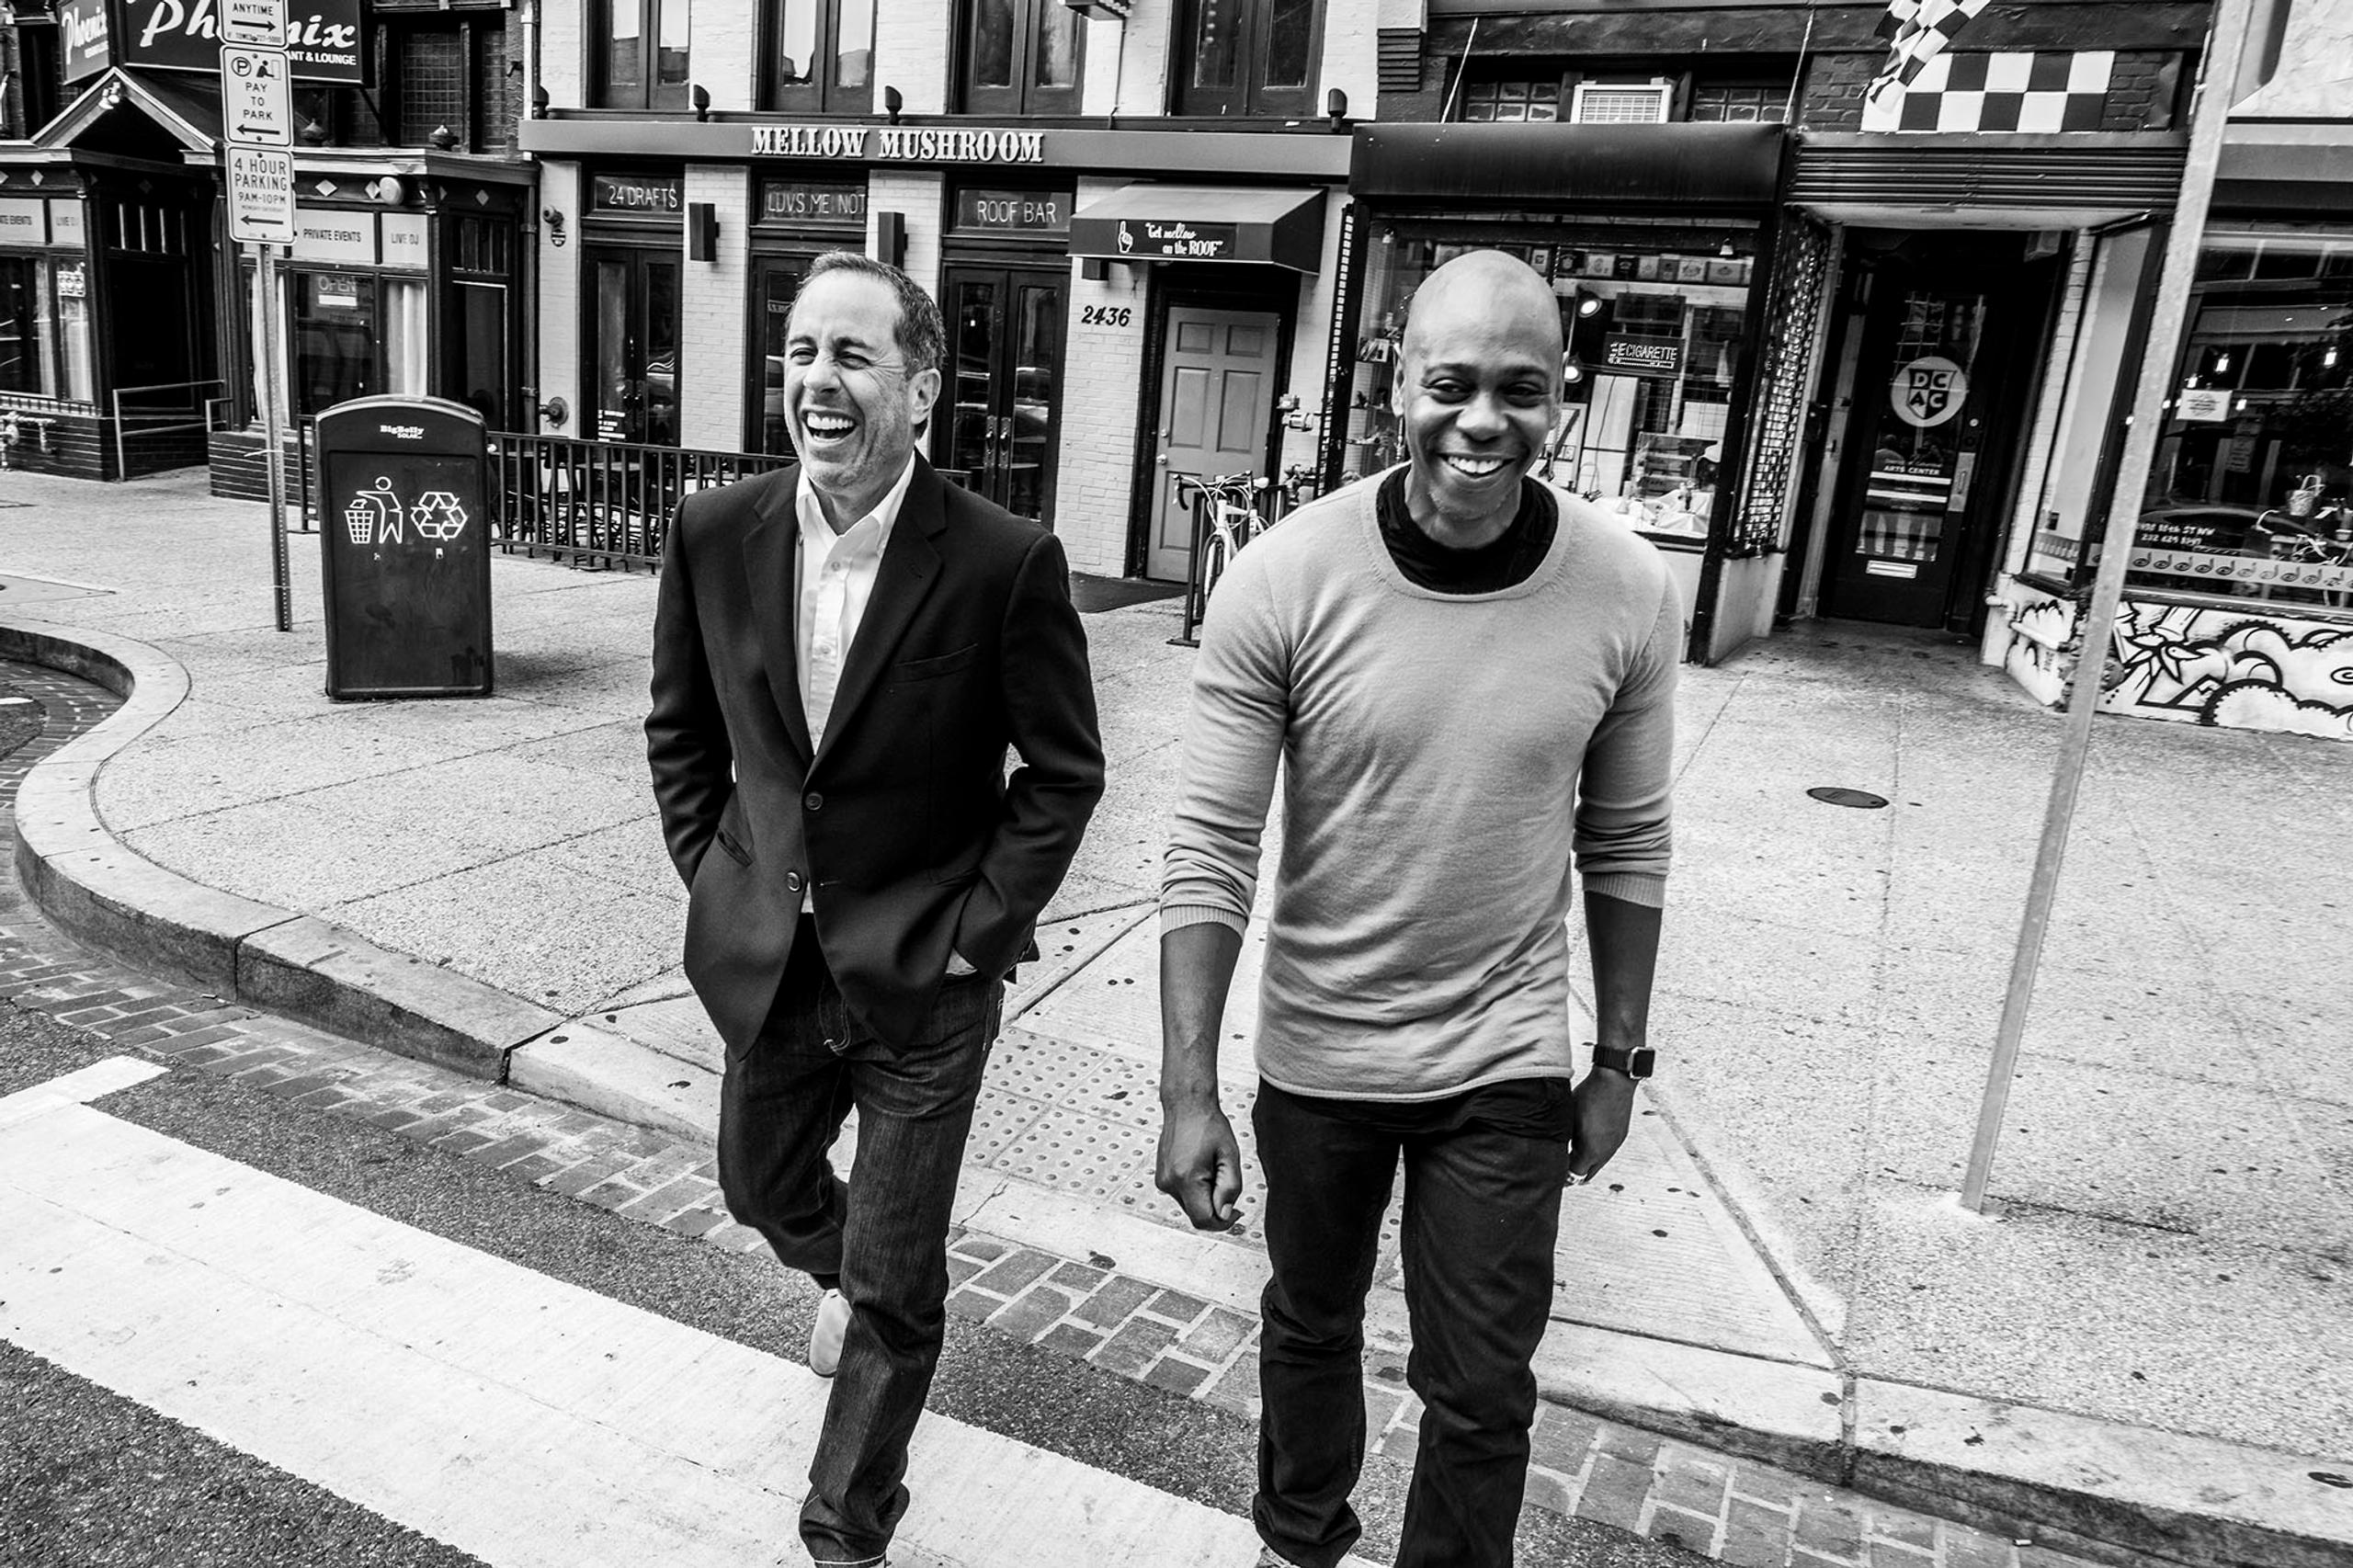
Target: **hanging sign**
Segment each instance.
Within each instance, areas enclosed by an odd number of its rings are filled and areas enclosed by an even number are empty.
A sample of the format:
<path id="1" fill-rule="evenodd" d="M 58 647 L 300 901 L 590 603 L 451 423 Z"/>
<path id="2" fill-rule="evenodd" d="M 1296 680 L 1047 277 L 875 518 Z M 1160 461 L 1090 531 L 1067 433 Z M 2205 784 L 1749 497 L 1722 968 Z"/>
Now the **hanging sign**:
<path id="1" fill-rule="evenodd" d="M 2196 389 L 2181 391 L 2175 397 L 2175 416 L 2182 422 L 2218 423 L 2229 419 L 2233 394 L 2229 389 Z"/>
<path id="2" fill-rule="evenodd" d="M 107 0 L 60 0 L 56 7 L 63 82 L 67 86 L 106 69 L 113 62 Z"/>
<path id="3" fill-rule="evenodd" d="M 1916 358 L 1896 368 L 1890 385 L 1891 406 L 1899 418 L 1914 427 L 1927 428 L 1941 425 L 1958 416 L 1968 392 L 1968 379 L 1962 366 L 1943 357 L 1929 356 Z"/>

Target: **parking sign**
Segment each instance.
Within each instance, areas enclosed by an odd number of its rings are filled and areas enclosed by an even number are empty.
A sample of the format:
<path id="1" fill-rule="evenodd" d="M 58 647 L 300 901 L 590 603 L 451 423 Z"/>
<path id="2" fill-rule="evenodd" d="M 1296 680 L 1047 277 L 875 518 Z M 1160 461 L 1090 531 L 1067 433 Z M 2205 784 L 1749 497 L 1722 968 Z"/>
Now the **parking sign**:
<path id="1" fill-rule="evenodd" d="M 227 148 L 229 211 L 232 239 L 236 242 L 290 245 L 295 242 L 293 156 L 290 151 L 230 144 Z"/>
<path id="2" fill-rule="evenodd" d="M 253 145 L 290 146 L 292 139 L 289 64 L 284 50 L 229 45 L 221 50 L 221 74 L 224 136 L 231 142 Z"/>
<path id="3" fill-rule="evenodd" d="M 225 44 L 252 45 L 278 49 L 286 46 L 285 0 L 222 0 L 221 13 L 221 40 Z"/>

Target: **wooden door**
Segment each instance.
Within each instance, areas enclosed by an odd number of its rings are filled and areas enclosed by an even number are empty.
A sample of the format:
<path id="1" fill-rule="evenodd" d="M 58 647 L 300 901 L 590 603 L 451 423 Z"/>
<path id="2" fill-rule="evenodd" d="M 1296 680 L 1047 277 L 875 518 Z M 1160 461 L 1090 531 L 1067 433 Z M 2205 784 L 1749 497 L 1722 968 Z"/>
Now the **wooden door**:
<path id="1" fill-rule="evenodd" d="M 1157 488 L 1146 558 L 1146 575 L 1170 581 L 1187 580 L 1191 551 L 1192 511 L 1175 501 L 1172 473 L 1219 475 L 1241 472 L 1266 475 L 1279 338 L 1279 318 L 1273 313 L 1172 306 L 1167 313 L 1165 366 L 1161 390 Z"/>

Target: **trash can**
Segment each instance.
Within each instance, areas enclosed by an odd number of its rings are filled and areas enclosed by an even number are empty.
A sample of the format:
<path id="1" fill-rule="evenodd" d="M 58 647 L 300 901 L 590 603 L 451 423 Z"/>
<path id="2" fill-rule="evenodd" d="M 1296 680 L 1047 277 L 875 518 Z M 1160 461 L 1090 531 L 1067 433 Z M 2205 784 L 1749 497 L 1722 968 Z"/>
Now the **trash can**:
<path id="1" fill-rule="evenodd" d="M 338 403 L 318 415 L 315 443 L 326 641 L 326 695 L 334 699 L 489 695 L 493 683 L 489 575 L 489 473 L 484 421 L 472 408 L 443 399 L 373 396 Z"/>

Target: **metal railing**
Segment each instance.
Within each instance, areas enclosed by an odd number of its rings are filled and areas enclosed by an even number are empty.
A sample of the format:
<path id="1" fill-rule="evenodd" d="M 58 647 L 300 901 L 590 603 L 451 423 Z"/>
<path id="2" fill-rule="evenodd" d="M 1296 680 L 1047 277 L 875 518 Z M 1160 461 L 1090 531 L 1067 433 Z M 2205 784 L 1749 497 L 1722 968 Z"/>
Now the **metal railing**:
<path id="1" fill-rule="evenodd" d="M 781 468 L 790 458 L 494 431 L 490 437 L 494 496 L 493 540 L 503 549 L 600 566 L 652 566 L 657 562 L 669 520 L 680 501 L 692 492 Z"/>
<path id="2" fill-rule="evenodd" d="M 142 415 L 136 427 L 142 435 L 210 430 L 210 413 L 200 399 L 194 405 L 142 411 L 134 409 L 127 416 L 124 406 L 124 397 L 157 392 L 180 392 L 225 384 L 219 377 L 169 383 L 159 383 L 113 389 L 110 400 L 118 476 L 128 474 L 125 432 L 133 415 Z"/>

